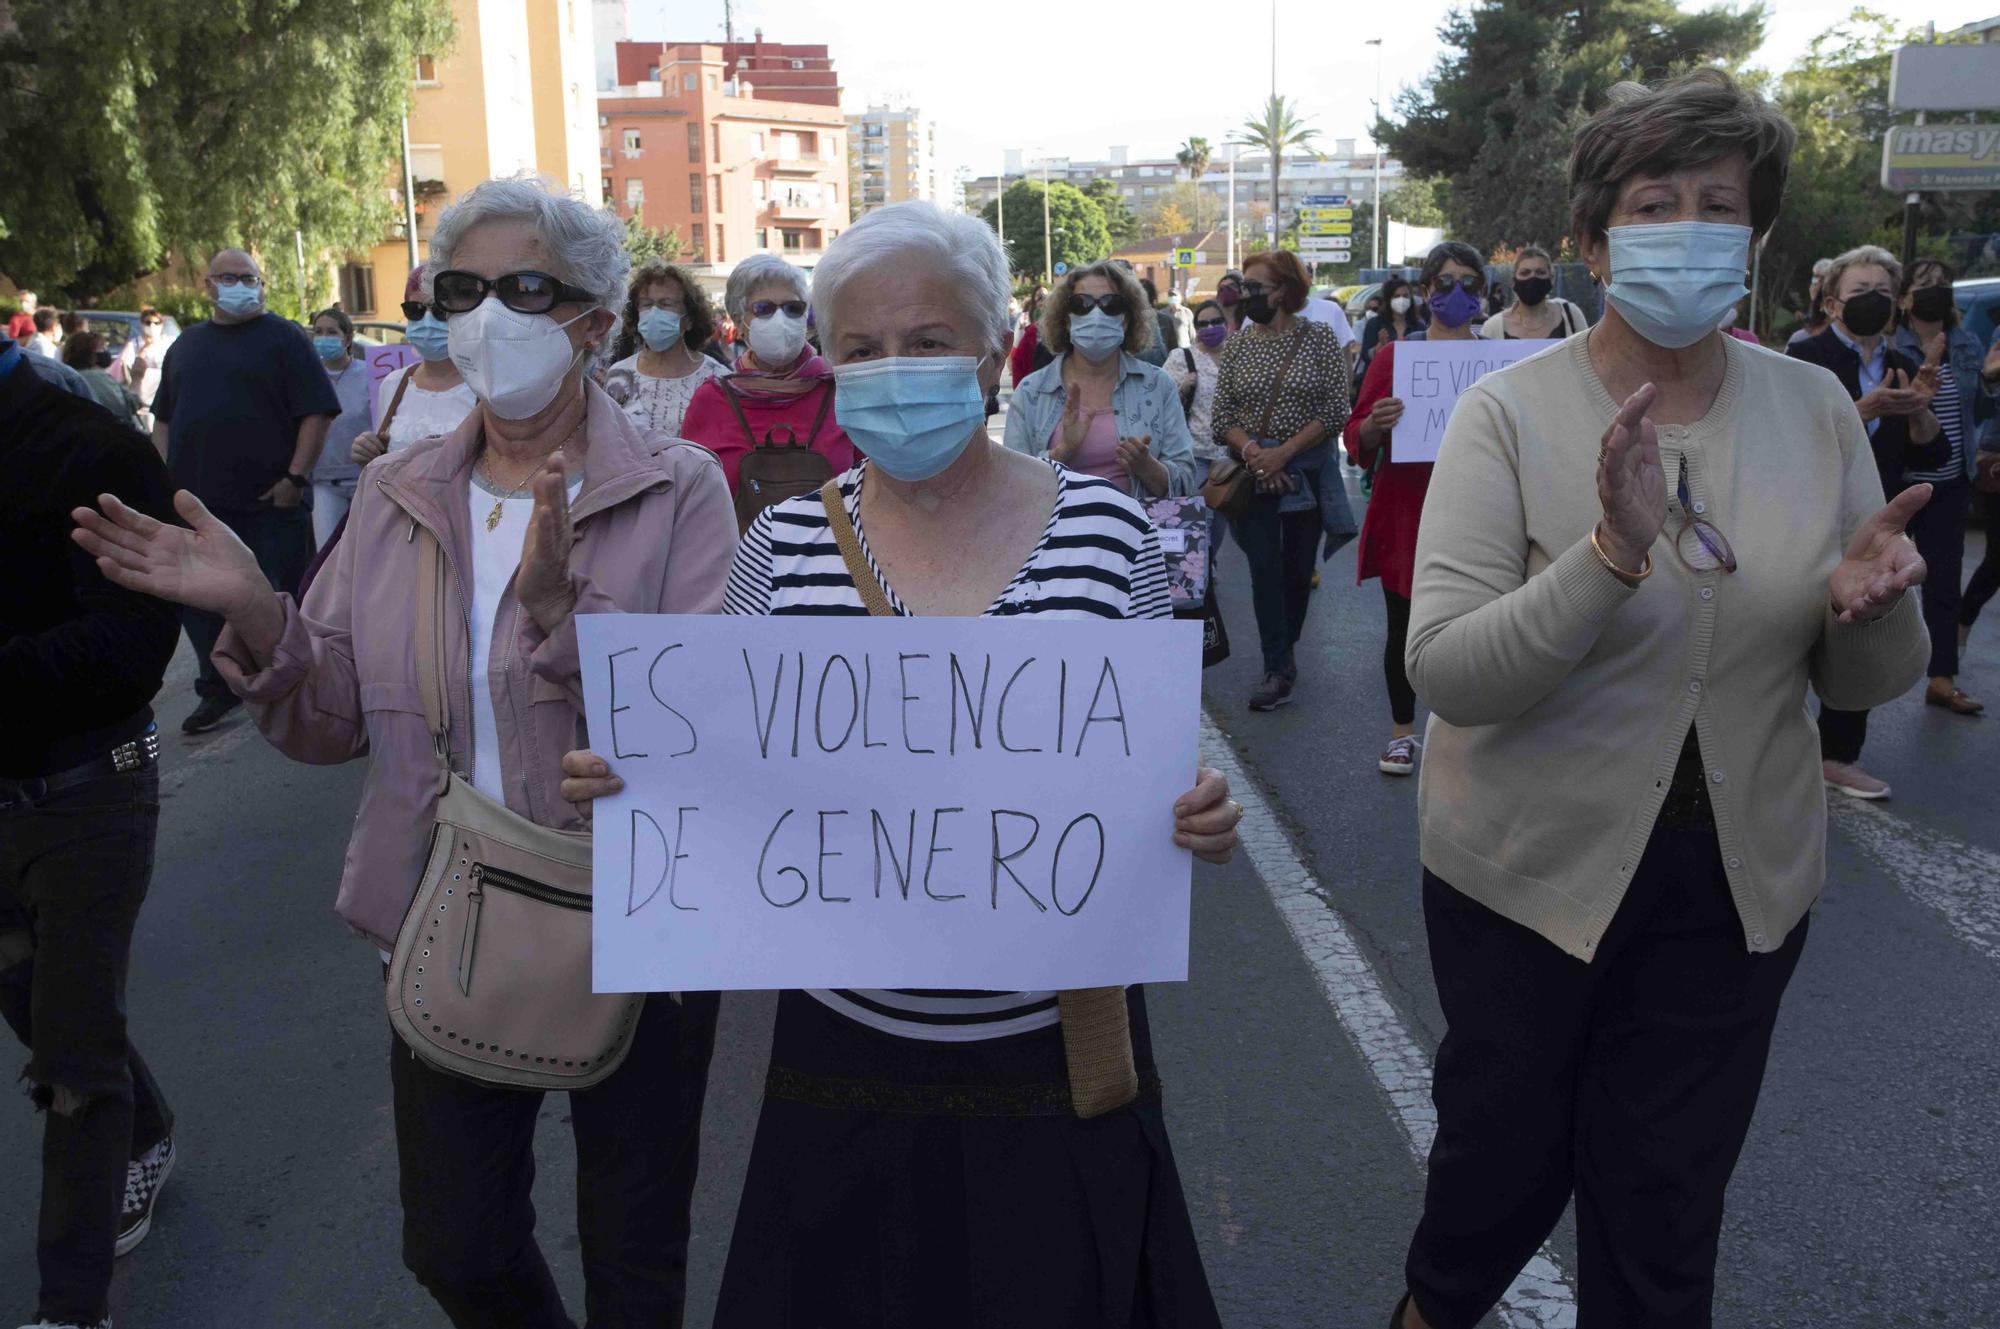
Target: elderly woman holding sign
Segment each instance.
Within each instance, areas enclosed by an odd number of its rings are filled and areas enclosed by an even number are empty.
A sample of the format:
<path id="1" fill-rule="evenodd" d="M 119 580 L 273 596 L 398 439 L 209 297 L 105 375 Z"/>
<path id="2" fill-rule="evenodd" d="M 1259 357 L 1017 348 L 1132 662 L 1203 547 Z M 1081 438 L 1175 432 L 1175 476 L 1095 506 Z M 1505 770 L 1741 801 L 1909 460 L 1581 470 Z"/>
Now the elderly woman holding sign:
<path id="1" fill-rule="evenodd" d="M 1719 71 L 1703 69 L 1651 90 L 1624 84 L 1580 131 L 1570 164 L 1575 245 L 1607 291 L 1606 315 L 1591 331 L 1479 380 L 1458 402 L 1430 483 L 1416 557 L 1407 668 L 1432 717 L 1420 797 L 1423 896 L 1432 965 L 1448 1027 L 1435 1063 L 1437 1134 L 1396 1325 L 1467 1329 L 1488 1312 L 1576 1197 L 1583 1324 L 1707 1326 L 1725 1191 L 1757 1100 L 1775 1019 L 1824 879 L 1826 809 L 1807 685 L 1836 706 L 1862 708 L 1890 700 L 1922 677 L 1928 644 L 1911 590 L 1926 570 L 1903 530 L 1929 494 L 1919 485 L 1886 506 L 1866 430 L 1835 378 L 1716 331 L 1742 294 L 1752 244 L 1776 219 L 1795 135 L 1785 119 Z"/>
<path id="2" fill-rule="evenodd" d="M 1373 358 L 1342 436 L 1356 465 L 1377 468 L 1360 538 L 1358 582 L 1380 577 L 1388 620 L 1383 665 L 1392 712 L 1392 737 L 1378 758 L 1378 770 L 1387 775 L 1408 776 L 1415 770 L 1419 745 L 1414 728 L 1416 699 L 1404 666 L 1410 611 L 1410 596 L 1419 522 L 1432 469 L 1430 461 L 1395 461 L 1392 432 L 1404 413 L 1404 402 L 1392 394 L 1397 342 L 1384 343 Z M 1475 340 L 1473 319 L 1485 286 L 1484 265 L 1477 250 L 1461 242 L 1444 242 L 1433 248 L 1423 264 L 1419 287 L 1431 313 L 1428 328 L 1410 332 L 1406 341 L 1467 342 Z"/>
<path id="3" fill-rule="evenodd" d="M 580 611 L 711 612 L 719 607 L 736 528 L 719 466 L 706 450 L 642 431 L 584 372 L 611 328 L 628 264 L 618 218 L 522 178 L 480 183 L 444 212 L 432 241 L 431 298 L 449 325 L 449 350 L 480 405 L 451 435 L 424 439 L 373 462 L 353 499 L 347 531 L 302 606 L 270 589 L 250 551 L 188 492 L 174 500 L 189 529 L 153 521 L 106 496 L 103 513 L 78 510 L 78 540 L 118 584 L 227 617 L 215 661 L 273 745 L 315 765 L 371 758 L 336 909 L 391 962 L 391 1091 L 401 1179 L 404 1260 L 459 1329 L 572 1324 L 533 1233 L 534 1136 L 544 1087 L 566 1082 L 577 1157 L 577 1221 L 592 1323 L 680 1325 L 700 1112 L 718 1005 L 714 993 L 644 999 L 599 1065 L 570 1080 L 548 1062 L 591 1057 L 550 1011 L 590 1010 L 588 895 L 552 886 L 543 867 L 504 872 L 489 862 L 495 841 L 573 852 L 578 812 L 557 795 L 559 755 L 572 745 L 582 708 L 574 615 Z M 453 1010 L 450 1024 L 408 1016 Z"/>
<path id="4" fill-rule="evenodd" d="M 765 1099 L 717 1311 L 718 1325 L 781 1329 L 835 1323 L 876 1326 L 1001 1325 L 1215 1326 L 1217 1322 L 1165 1130 L 1141 992 L 790 991 L 781 996 Z M 1082 619 L 1167 617 L 1170 608 L 1158 539 L 1138 505 L 1110 483 L 990 442 L 982 409 L 1004 366 L 1010 334 L 1006 260 L 990 227 L 918 202 L 873 211 L 837 238 L 814 275 L 814 309 L 834 371 L 837 419 L 869 459 L 818 494 L 764 511 L 747 531 L 730 577 L 726 612 L 738 614 L 1034 615 Z M 1103 1099 L 1065 1056 L 1077 995 L 1127 1021 L 1136 1091 Z M 1230 856 L 1239 812 L 1219 775 L 1208 771 L 1174 807 L 1174 842 L 1216 862 Z M 620 787 L 599 758 L 582 751 L 567 758 L 564 796 L 582 802 Z"/>

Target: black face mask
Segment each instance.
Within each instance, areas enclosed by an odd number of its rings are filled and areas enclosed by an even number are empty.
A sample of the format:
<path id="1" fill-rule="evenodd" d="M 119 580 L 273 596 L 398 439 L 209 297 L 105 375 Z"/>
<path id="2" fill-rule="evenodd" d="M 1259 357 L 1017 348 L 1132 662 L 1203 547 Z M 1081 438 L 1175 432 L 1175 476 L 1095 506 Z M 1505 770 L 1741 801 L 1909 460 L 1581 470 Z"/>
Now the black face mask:
<path id="1" fill-rule="evenodd" d="M 94 354 L 94 362 L 99 369 L 107 369 L 111 366 L 114 357 L 109 350 L 100 350 Z"/>
<path id="2" fill-rule="evenodd" d="M 1911 292 L 1911 314 L 1916 318 L 1926 322 L 1942 322 L 1953 307 L 1953 294 L 1951 288 L 1944 286 L 1932 286 L 1917 289 Z"/>
<path id="3" fill-rule="evenodd" d="M 1552 289 L 1552 279 L 1545 277 L 1518 278 L 1515 284 L 1515 292 L 1521 304 L 1527 306 L 1538 306 L 1547 298 Z"/>
<path id="4" fill-rule="evenodd" d="M 1845 301 L 1842 308 L 1841 321 L 1850 333 L 1858 337 L 1871 337 L 1881 332 L 1887 324 L 1893 311 L 1893 302 L 1887 294 L 1877 291 L 1862 293 Z"/>
<path id="5" fill-rule="evenodd" d="M 1250 319 L 1260 324 L 1268 324 L 1275 318 L 1278 311 L 1268 295 L 1260 294 L 1247 298 L 1243 303 L 1245 312 Z"/>

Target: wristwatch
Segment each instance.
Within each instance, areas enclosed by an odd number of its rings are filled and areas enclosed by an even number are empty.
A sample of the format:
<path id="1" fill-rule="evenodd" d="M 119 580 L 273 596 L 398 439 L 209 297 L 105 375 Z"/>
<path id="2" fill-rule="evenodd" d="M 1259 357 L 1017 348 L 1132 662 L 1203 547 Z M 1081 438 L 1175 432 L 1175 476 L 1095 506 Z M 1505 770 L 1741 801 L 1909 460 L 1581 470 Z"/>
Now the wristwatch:
<path id="1" fill-rule="evenodd" d="M 288 472 L 283 478 L 303 493 L 310 488 L 310 482 L 308 478 L 300 474 Z"/>

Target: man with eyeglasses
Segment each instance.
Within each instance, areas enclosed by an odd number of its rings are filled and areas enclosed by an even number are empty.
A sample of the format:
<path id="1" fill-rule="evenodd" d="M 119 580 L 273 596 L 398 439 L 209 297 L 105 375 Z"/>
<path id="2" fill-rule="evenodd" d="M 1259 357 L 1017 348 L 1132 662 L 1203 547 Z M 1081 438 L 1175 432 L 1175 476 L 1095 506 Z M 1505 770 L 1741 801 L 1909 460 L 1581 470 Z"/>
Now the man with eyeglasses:
<path id="1" fill-rule="evenodd" d="M 167 461 L 175 486 L 192 492 L 248 545 L 274 589 L 294 592 L 315 553 L 307 499 L 311 475 L 340 402 L 306 335 L 298 326 L 264 310 L 265 286 L 256 260 L 243 250 L 227 249 L 210 259 L 205 286 L 215 310 L 211 319 L 187 330 L 168 349 L 153 406 L 155 443 Z M 183 733 L 211 731 L 241 704 L 208 659 L 224 626 L 220 616 L 186 608 L 181 620 L 198 657 L 197 706 L 182 724 Z"/>

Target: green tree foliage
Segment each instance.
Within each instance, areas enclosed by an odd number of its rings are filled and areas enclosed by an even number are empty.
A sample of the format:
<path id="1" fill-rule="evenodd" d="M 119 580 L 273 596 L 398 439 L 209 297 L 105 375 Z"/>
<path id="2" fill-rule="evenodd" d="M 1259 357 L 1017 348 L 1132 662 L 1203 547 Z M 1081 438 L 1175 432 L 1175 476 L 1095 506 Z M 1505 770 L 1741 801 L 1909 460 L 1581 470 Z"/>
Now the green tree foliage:
<path id="1" fill-rule="evenodd" d="M 1260 115 L 1247 120 L 1236 134 L 1245 143 L 1268 154 L 1271 177 L 1271 196 L 1274 203 L 1280 198 L 1282 159 L 1286 152 L 1297 152 L 1317 158 L 1319 154 L 1312 149 L 1319 133 L 1298 117 L 1296 105 L 1287 98 L 1273 94 L 1266 102 Z"/>
<path id="2" fill-rule="evenodd" d="M 1555 60 L 1545 57 L 1527 76 L 1514 82 L 1485 112 L 1483 145 L 1475 159 L 1454 177 L 1448 212 L 1452 234 L 1488 255 L 1503 246 L 1540 244 L 1553 252 L 1570 230 L 1566 161 L 1584 113 L 1579 105 L 1565 98 Z"/>
<path id="3" fill-rule="evenodd" d="M 1200 136 L 1190 136 L 1176 152 L 1176 160 L 1188 173 L 1188 181 L 1198 183 L 1210 162 L 1212 154 L 1208 139 Z"/>
<path id="4" fill-rule="evenodd" d="M 1059 181 L 1048 186 L 1049 223 L 1052 230 L 1051 259 L 1074 267 L 1099 260 L 1111 252 L 1113 242 L 1098 204 L 1075 187 Z M 1044 271 L 1043 186 L 1039 180 L 1019 180 L 1005 190 L 1006 231 L 1005 240 L 1012 268 L 1019 272 L 1039 274 Z M 990 225 L 997 225 L 997 208 L 989 203 L 980 214 Z"/>
<path id="5" fill-rule="evenodd" d="M 1225 224 L 1226 201 L 1201 190 L 1193 183 L 1182 181 L 1161 189 L 1155 197 L 1147 202 L 1141 213 L 1139 226 L 1144 237 L 1183 232 L 1203 232 Z"/>
<path id="6" fill-rule="evenodd" d="M 1453 10 L 1438 30 L 1445 52 L 1422 85 L 1404 90 L 1396 101 L 1402 122 L 1379 121 L 1374 134 L 1407 168 L 1419 174 L 1458 177 L 1489 148 L 1493 120 L 1502 139 L 1513 133 L 1511 111 L 1502 108 L 1515 84 L 1523 85 L 1515 105 L 1537 106 L 1552 95 L 1554 105 L 1598 109 L 1609 86 L 1624 79 L 1655 79 L 1683 66 L 1709 62 L 1740 63 L 1763 41 L 1766 9 L 1758 2 L 1737 10 L 1720 4 L 1695 12 L 1684 11 L 1675 0 L 1473 0 L 1468 7 Z"/>
<path id="7" fill-rule="evenodd" d="M 670 263 L 681 257 L 683 249 L 678 232 L 673 228 L 656 229 L 646 226 L 643 220 L 643 208 L 635 208 L 632 216 L 625 219 L 625 245 L 635 268 L 650 263 Z"/>
<path id="8" fill-rule="evenodd" d="M 260 253 L 277 297 L 298 284 L 292 232 L 302 231 L 309 262 L 366 250 L 383 239 L 399 216 L 391 192 L 414 57 L 443 50 L 453 33 L 448 0 L 102 0 L 82 4 L 47 1 L 14 6 L 15 27 L 0 33 L 0 130 L 8 146 L 8 165 L 0 174 L 0 269 L 21 282 L 82 302 L 158 268 L 171 250 L 200 262 L 215 248 L 234 244 Z"/>
<path id="9" fill-rule="evenodd" d="M 1097 205 L 1104 218 L 1113 249 L 1117 249 L 1141 237 L 1141 224 L 1125 201 L 1115 181 L 1101 177 L 1089 181 L 1082 189 L 1083 194 Z"/>
<path id="10" fill-rule="evenodd" d="M 1451 184 L 1446 178 L 1406 175 L 1383 192 L 1383 217 L 1419 227 L 1443 227 L 1449 224 L 1448 215 L 1451 204 Z"/>

